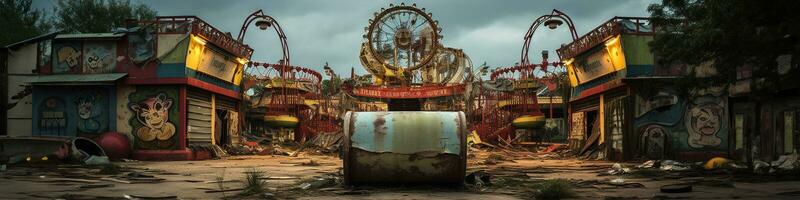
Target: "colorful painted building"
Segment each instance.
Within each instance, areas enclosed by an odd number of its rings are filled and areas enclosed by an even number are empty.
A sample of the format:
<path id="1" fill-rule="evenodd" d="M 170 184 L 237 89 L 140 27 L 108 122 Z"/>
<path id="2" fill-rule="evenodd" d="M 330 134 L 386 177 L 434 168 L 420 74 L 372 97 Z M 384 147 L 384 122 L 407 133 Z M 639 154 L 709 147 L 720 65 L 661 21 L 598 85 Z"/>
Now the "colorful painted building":
<path id="1" fill-rule="evenodd" d="M 680 94 L 673 82 L 686 73 L 683 66 L 659 66 L 654 64 L 655 56 L 650 50 L 648 44 L 653 38 L 655 31 L 646 18 L 635 18 L 615 17 L 558 51 L 568 69 L 569 80 L 573 88 L 568 108 L 569 116 L 569 142 L 572 149 L 583 155 L 592 155 L 611 160 L 654 159 L 704 160 L 711 157 L 728 155 L 730 149 L 727 94 L 723 87 L 692 91 L 688 94 Z"/>
<path id="2" fill-rule="evenodd" d="M 31 113 L 31 118 L 7 123 L 28 124 L 28 131 L 21 127 L 8 127 L 9 131 L 19 135 L 51 135 L 71 137 L 78 136 L 93 138 L 104 132 L 119 132 L 127 135 L 132 142 L 134 159 L 145 160 L 184 160 L 208 158 L 217 146 L 238 142 L 239 122 L 240 85 L 244 66 L 251 57 L 253 50 L 198 18 L 189 16 L 175 17 L 159 17 L 150 21 L 127 21 L 127 27 L 115 29 L 114 33 L 58 34 L 17 49 L 34 49 L 19 58 L 25 60 L 24 65 L 9 61 L 9 69 L 20 66 L 20 74 L 32 66 L 32 73 L 19 80 L 9 83 L 9 87 L 18 84 L 31 88 L 30 103 L 22 106 L 22 112 Z"/>

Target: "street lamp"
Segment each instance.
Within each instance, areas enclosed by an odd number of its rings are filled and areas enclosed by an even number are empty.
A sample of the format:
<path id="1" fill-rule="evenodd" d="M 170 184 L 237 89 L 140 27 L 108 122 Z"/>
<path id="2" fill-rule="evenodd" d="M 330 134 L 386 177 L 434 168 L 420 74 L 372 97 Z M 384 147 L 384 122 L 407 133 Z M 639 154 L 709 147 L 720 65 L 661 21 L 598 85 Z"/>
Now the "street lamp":
<path id="1" fill-rule="evenodd" d="M 524 37 L 524 41 L 520 61 L 522 66 L 529 66 L 530 64 L 528 54 L 533 35 L 537 28 L 542 24 L 552 30 L 553 30 L 566 23 L 569 29 L 573 42 L 579 38 L 571 18 L 561 11 L 554 9 L 550 14 L 539 16 L 531 25 L 528 31 Z M 542 55 L 543 59 L 540 66 L 543 72 L 546 74 L 548 73 L 547 67 L 550 65 L 554 66 L 554 69 L 560 65 L 564 65 L 561 62 L 548 63 L 548 52 L 543 50 Z M 552 89 L 551 91 L 549 106 L 549 115 L 551 119 L 553 115 Z M 550 72 L 551 77 L 551 81 L 558 77 L 554 72 Z M 560 77 L 557 86 L 561 84 Z M 562 102 L 564 100 L 562 95 Z M 559 62 L 560 60 L 560 54 L 559 57 Z"/>
<path id="2" fill-rule="evenodd" d="M 255 21 L 255 25 L 261 30 L 266 30 L 270 27 L 275 26 L 275 30 L 278 35 L 281 44 L 282 50 L 282 58 L 279 65 L 281 65 L 280 70 L 282 78 L 286 79 L 287 73 L 285 73 L 286 66 L 290 66 L 290 56 L 288 46 L 285 35 L 279 24 L 270 16 L 264 14 L 262 10 L 257 10 L 248 16 L 244 21 L 237 38 L 237 42 L 243 42 L 248 26 Z M 244 103 L 240 103 L 239 107 L 240 117 L 240 122 L 245 125 L 246 114 L 246 110 Z M 243 100 L 246 91 L 243 87 L 240 91 L 240 96 Z M 284 103 L 286 100 L 285 90 L 282 90 L 284 94 Z M 244 78 L 246 71 L 242 75 L 242 81 Z M 245 65 L 248 63 L 242 63 Z"/>
<path id="3" fill-rule="evenodd" d="M 547 27 L 551 29 L 555 29 L 563 23 L 561 20 L 557 19 L 551 19 L 549 20 L 548 20 L 544 23 Z"/>
<path id="4" fill-rule="evenodd" d="M 528 53 L 532 38 L 533 34 L 538 27 L 542 24 L 546 26 L 550 29 L 554 29 L 558 28 L 562 24 L 566 23 L 570 31 L 571 35 L 573 41 L 577 40 L 578 35 L 575 29 L 574 24 L 569 16 L 558 10 L 554 9 L 550 14 L 541 16 L 534 21 L 530 27 L 524 38 L 523 48 L 521 54 L 521 65 L 529 65 Z"/>

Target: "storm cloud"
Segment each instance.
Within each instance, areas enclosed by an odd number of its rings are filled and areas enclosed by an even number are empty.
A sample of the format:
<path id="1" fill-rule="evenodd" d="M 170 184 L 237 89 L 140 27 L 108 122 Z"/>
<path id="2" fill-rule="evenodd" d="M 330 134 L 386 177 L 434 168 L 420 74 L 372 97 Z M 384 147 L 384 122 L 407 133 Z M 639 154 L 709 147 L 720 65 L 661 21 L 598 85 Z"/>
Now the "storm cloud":
<path id="1" fill-rule="evenodd" d="M 325 61 L 339 74 L 349 74 L 350 68 L 354 67 L 357 73 L 365 73 L 358 60 L 359 47 L 363 39 L 364 29 L 373 13 L 390 4 L 414 3 L 432 13 L 434 19 L 440 22 L 443 38 L 441 42 L 446 46 L 463 49 L 471 58 L 476 66 L 486 62 L 489 66 L 496 67 L 513 65 L 518 62 L 524 35 L 534 19 L 557 9 L 569 15 L 575 23 L 578 34 L 582 35 L 614 16 L 648 16 L 646 9 L 655 0 L 549 0 L 543 1 L 521 0 L 441 0 L 395 1 L 341 0 L 332 1 L 318 0 L 226 0 L 145 0 L 137 1 L 148 5 L 158 11 L 159 15 L 193 15 L 201 18 L 225 32 L 237 34 L 246 16 L 259 9 L 276 19 L 281 25 L 286 33 L 291 54 L 292 65 L 304 66 L 321 71 Z M 256 28 L 251 28 L 246 35 L 245 42 L 256 50 L 252 60 L 273 63 L 280 59 L 280 44 L 274 31 L 262 31 Z M 532 62 L 540 60 L 539 51 L 548 50 L 555 56 L 554 50 L 564 43 L 569 43 L 570 37 L 566 27 L 561 27 L 555 30 L 541 28 L 535 33 L 530 52 Z M 49 11 L 54 3 L 52 0 L 33 1 L 35 6 Z"/>

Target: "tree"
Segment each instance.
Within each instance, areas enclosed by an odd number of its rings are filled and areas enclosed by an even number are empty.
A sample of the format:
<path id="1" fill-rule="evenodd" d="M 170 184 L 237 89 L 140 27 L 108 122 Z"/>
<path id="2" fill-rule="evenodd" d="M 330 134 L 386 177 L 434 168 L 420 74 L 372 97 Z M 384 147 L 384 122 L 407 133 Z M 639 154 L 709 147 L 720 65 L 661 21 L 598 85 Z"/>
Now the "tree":
<path id="1" fill-rule="evenodd" d="M 647 10 L 651 13 L 652 21 L 657 27 L 658 32 L 650 46 L 659 58 L 658 63 L 662 65 L 685 64 L 689 66 L 709 65 L 717 71 L 717 75 L 705 78 L 687 77 L 689 84 L 696 86 L 720 85 L 735 82 L 737 69 L 746 66 L 752 67 L 754 76 L 765 77 L 776 76 L 777 57 L 784 55 L 793 55 L 796 61 L 800 48 L 799 38 L 800 34 L 800 15 L 796 14 L 800 7 L 800 1 L 789 0 L 756 1 L 740 0 L 663 0 L 661 4 L 651 4 Z"/>
<path id="2" fill-rule="evenodd" d="M 56 16 L 54 24 L 58 28 L 69 33 L 96 33 L 109 32 L 114 28 L 119 27 L 123 27 L 126 19 L 135 19 L 139 20 L 148 19 L 155 19 L 157 12 L 145 4 L 131 5 L 130 0 L 59 0 L 54 8 L 54 12 Z"/>
<path id="3" fill-rule="evenodd" d="M 0 46 L 4 46 L 16 42 L 45 33 L 51 29 L 51 24 L 46 20 L 44 11 L 31 8 L 31 0 L 0 0 L 0 27 L 4 27 L 2 32 L 0 30 Z"/>
<path id="4" fill-rule="evenodd" d="M 324 79 L 321 83 L 321 89 L 322 94 L 327 96 L 334 95 L 338 94 L 340 92 L 341 88 L 342 80 L 337 76 L 330 79 Z"/>

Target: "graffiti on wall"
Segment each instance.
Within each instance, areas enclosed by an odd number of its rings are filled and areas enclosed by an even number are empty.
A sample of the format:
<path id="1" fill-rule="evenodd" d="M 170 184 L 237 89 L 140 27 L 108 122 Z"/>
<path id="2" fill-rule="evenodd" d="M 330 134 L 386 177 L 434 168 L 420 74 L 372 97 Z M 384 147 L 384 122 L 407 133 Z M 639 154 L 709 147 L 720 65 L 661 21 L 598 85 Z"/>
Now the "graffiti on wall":
<path id="1" fill-rule="evenodd" d="M 112 89 L 108 87 L 91 87 L 85 86 L 66 89 L 63 87 L 43 87 L 35 88 L 34 96 L 34 100 L 36 107 L 34 107 L 34 121 L 36 121 L 34 128 L 34 135 L 48 135 L 71 136 L 94 137 L 102 133 L 113 129 L 109 123 L 112 113 L 110 103 L 113 97 L 108 95 Z"/>
<path id="2" fill-rule="evenodd" d="M 136 92 L 131 94 L 129 98 L 130 102 L 128 106 L 132 113 L 130 121 L 135 138 L 135 146 L 139 149 L 172 149 L 176 147 L 177 139 L 176 135 L 177 131 L 175 121 L 178 120 L 178 106 L 174 105 L 178 102 L 177 93 L 177 89 L 173 88 L 152 88 L 143 86 L 138 88 Z"/>
<path id="3" fill-rule="evenodd" d="M 665 143 L 667 135 L 669 135 L 669 131 L 664 126 L 656 124 L 652 124 L 644 127 L 642 131 L 642 142 L 644 149 L 644 151 L 649 158 L 662 158 L 664 154 Z"/>
<path id="4" fill-rule="evenodd" d="M 81 57 L 82 51 L 80 47 L 80 43 L 62 43 L 54 45 L 54 53 L 55 51 L 53 62 L 53 73 L 75 73 L 81 70 L 79 66 L 81 61 Z"/>
<path id="5" fill-rule="evenodd" d="M 639 130 L 641 140 L 640 144 L 644 152 L 648 157 L 657 158 L 661 156 L 663 152 L 696 152 L 700 151 L 711 152 L 724 152 L 727 148 L 728 133 L 727 100 L 720 90 L 715 92 L 695 93 L 685 97 L 677 98 L 674 94 L 661 92 L 657 95 L 647 94 L 638 94 L 636 102 L 637 106 L 637 117 L 634 124 L 635 130 Z M 669 89 L 661 91 L 675 91 Z M 650 98 L 643 98 L 643 96 L 650 96 Z"/>
<path id="6" fill-rule="evenodd" d="M 104 99 L 101 92 L 93 90 L 88 90 L 83 92 L 82 92 L 75 96 L 74 103 L 76 107 L 77 119 L 77 126 L 78 134 L 82 134 L 86 133 L 91 134 L 98 134 L 107 130 L 108 123 L 107 104 L 108 100 Z"/>
<path id="7" fill-rule="evenodd" d="M 83 61 L 83 73 L 109 73 L 113 71 L 116 61 L 116 45 L 111 42 L 96 42 L 88 43 L 88 42 L 84 44 Z"/>
<path id="8" fill-rule="evenodd" d="M 583 140 L 585 133 L 585 122 L 584 117 L 585 113 L 583 112 L 575 112 L 571 114 L 571 116 L 572 120 L 569 137 L 570 139 L 579 140 Z"/>
<path id="9" fill-rule="evenodd" d="M 719 134 L 725 119 L 725 111 L 723 102 L 714 97 L 702 97 L 695 100 L 686 113 L 685 120 L 684 119 L 688 134 L 688 139 L 687 141 L 689 146 L 695 148 L 718 147 L 722 144 L 722 139 Z"/>
<path id="10" fill-rule="evenodd" d="M 58 97 L 49 97 L 39 103 L 39 119 L 37 123 L 38 127 L 39 133 L 43 135 L 62 135 L 66 133 L 67 122 L 66 107 L 64 100 Z"/>

